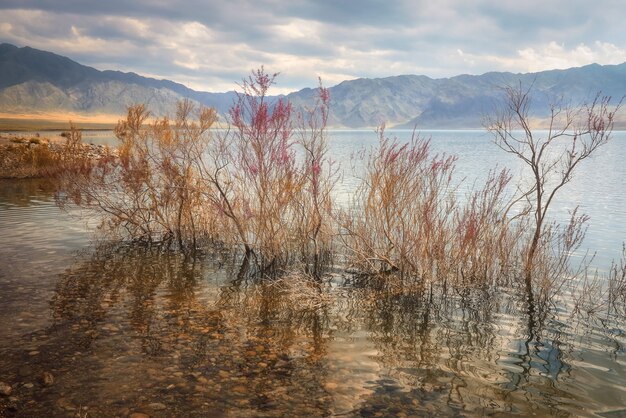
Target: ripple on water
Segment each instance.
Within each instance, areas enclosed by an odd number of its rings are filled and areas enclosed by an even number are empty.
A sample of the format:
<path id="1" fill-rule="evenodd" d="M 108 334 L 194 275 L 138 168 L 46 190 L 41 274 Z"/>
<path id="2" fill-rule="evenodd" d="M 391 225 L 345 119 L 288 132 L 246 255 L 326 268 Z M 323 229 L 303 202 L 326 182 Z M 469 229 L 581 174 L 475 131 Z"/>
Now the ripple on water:
<path id="1" fill-rule="evenodd" d="M 221 415 L 248 416 L 328 416 L 334 414 L 370 416 L 478 415 L 495 414 L 576 415 L 623 408 L 626 370 L 624 324 L 575 323 L 568 319 L 565 307 L 555 310 L 550 318 L 530 318 L 522 297 L 509 288 L 428 302 L 419 296 L 359 288 L 337 276 L 333 278 L 328 297 L 313 309 L 284 288 L 233 279 L 238 269 L 237 261 L 215 254 L 188 260 L 180 254 L 155 253 L 130 247 L 107 251 L 90 247 L 86 225 L 56 208 L 51 190 L 34 182 L 0 183 L 0 289 L 0 369 L 20 400 L 19 412 L 26 416 L 77 413 L 80 406 L 87 406 L 93 416 L 127 416 L 136 411 L 156 416 Z M 598 224 L 608 230 L 589 234 L 600 249 L 608 248 L 623 238 L 624 195 L 600 188 L 603 198 L 589 197 L 586 208 L 593 212 L 596 199 L 602 207 L 591 218 L 612 212 Z M 494 158 L 487 152 L 468 164 L 489 166 Z M 54 375 L 54 385 L 45 389 L 39 382 L 43 371 Z M 432 136 L 440 149 L 449 150 L 454 140 Z M 567 192 L 572 199 L 591 193 L 582 186 Z M 463 148 L 467 156 L 475 146 Z"/>

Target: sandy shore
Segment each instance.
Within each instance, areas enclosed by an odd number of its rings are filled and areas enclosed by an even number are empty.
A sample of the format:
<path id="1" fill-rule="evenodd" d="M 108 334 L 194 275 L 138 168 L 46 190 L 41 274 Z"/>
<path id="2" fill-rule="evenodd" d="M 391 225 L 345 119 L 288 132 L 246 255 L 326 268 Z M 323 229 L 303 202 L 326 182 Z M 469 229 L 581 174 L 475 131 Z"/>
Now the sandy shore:
<path id="1" fill-rule="evenodd" d="M 0 131 L 31 131 L 54 130 L 68 130 L 70 125 L 70 121 L 77 127 L 81 129 L 110 129 L 114 128 L 118 121 L 123 118 L 123 115 L 100 114 L 85 114 L 56 112 L 38 113 L 4 113 L 0 112 Z"/>

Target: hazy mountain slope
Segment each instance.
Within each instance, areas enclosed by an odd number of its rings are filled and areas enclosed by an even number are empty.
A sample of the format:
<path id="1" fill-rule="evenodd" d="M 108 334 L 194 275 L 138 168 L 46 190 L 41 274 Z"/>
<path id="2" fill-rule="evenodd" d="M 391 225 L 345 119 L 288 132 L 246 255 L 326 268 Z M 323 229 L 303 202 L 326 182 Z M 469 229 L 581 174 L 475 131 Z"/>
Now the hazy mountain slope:
<path id="1" fill-rule="evenodd" d="M 404 75 L 379 79 L 360 79 L 343 82 L 329 89 L 331 96 L 331 124 L 351 128 L 375 126 L 385 121 L 388 126 L 428 128 L 443 128 L 480 127 L 483 115 L 493 111 L 502 94 L 502 87 L 522 82 L 524 86 L 533 85 L 534 116 L 546 117 L 549 103 L 560 99 L 575 104 L 592 100 L 598 92 L 619 98 L 626 94 L 626 64 L 602 66 L 595 64 L 584 67 L 525 74 L 502 73 L 492 72 L 477 76 L 464 75 L 443 79 L 433 79 L 423 76 Z M 313 90 L 305 89 L 287 96 L 296 105 L 311 104 Z"/>
<path id="2" fill-rule="evenodd" d="M 584 67 L 525 74 L 494 72 L 478 75 L 461 75 L 449 78 L 437 79 L 416 75 L 404 75 L 374 79 L 360 79 L 345 81 L 330 88 L 331 100 L 330 126 L 356 128 L 377 126 L 384 122 L 387 126 L 429 128 L 441 128 L 480 127 L 483 115 L 492 112 L 502 94 L 502 86 L 522 83 L 526 86 L 533 85 L 534 117 L 546 117 L 549 102 L 559 99 L 576 104 L 591 100 L 598 91 L 618 98 L 626 94 L 626 63 L 618 65 L 589 65 Z M 235 99 L 235 92 L 213 93 L 195 91 L 175 82 L 144 77 L 136 74 L 116 71 L 100 71 L 55 54 L 26 47 L 20 48 L 7 44 L 0 44 L 0 112 L 16 112 L 67 111 L 87 113 L 123 114 L 128 105 L 145 102 L 153 112 L 160 115 L 172 112 L 178 99 L 187 98 L 214 108 L 224 115 Z M 297 109 L 313 105 L 315 90 L 307 88 L 286 96 Z"/>
<path id="3" fill-rule="evenodd" d="M 7 112 L 33 112 L 51 110 L 57 111 L 62 110 L 87 113 L 106 113 L 123 114 L 129 104 L 146 103 L 151 111 L 159 115 L 170 113 L 174 110 L 177 101 L 186 98 L 225 111 L 232 102 L 235 93 L 211 93 L 195 91 L 175 82 L 144 77 L 135 74 L 116 71 L 100 71 L 55 54 L 26 47 L 20 48 L 7 44 L 0 44 L 0 110 Z"/>
<path id="4" fill-rule="evenodd" d="M 336 86 L 330 88 L 332 105 L 330 124 L 351 127 L 360 127 L 377 125 L 383 122 L 395 123 L 408 120 L 427 105 L 429 97 L 433 96 L 435 89 L 435 80 L 422 76 L 405 75 L 401 76 L 376 79 L 360 79 L 349 81 L 345 81 Z M 308 89 L 286 96 L 296 107 L 308 102 L 315 93 L 315 90 Z"/>

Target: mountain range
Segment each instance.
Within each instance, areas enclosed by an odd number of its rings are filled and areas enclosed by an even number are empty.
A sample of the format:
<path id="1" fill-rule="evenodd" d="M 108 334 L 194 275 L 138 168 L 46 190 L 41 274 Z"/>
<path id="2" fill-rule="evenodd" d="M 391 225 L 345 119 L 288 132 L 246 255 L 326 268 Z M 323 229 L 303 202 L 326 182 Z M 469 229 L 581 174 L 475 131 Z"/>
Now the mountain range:
<path id="1" fill-rule="evenodd" d="M 533 87 L 534 114 L 538 119 L 547 116 L 550 101 L 561 99 L 575 104 L 592 99 L 598 92 L 618 98 L 626 95 L 626 63 L 618 65 L 603 65 L 593 64 L 582 67 L 522 74 L 503 72 L 492 72 L 480 75 L 460 75 L 455 77 L 435 79 L 421 75 L 402 75 L 383 78 L 348 80 L 329 88 L 331 98 L 330 127 L 363 128 L 386 123 L 388 127 L 416 128 L 480 128 L 483 115 L 493 110 L 502 92 L 502 86 L 520 84 Z M 171 113 L 177 101 L 186 98 L 217 109 L 224 116 L 236 97 L 236 92 L 215 93 L 196 91 L 176 82 L 145 77 L 136 74 L 117 71 L 101 71 L 56 54 L 27 47 L 20 48 L 4 43 L 0 45 L 0 113 L 70 112 L 82 114 L 101 114 L 122 115 L 128 105 L 144 102 L 156 115 Z M 296 108 L 311 105 L 315 94 L 315 89 L 306 88 L 286 96 Z"/>

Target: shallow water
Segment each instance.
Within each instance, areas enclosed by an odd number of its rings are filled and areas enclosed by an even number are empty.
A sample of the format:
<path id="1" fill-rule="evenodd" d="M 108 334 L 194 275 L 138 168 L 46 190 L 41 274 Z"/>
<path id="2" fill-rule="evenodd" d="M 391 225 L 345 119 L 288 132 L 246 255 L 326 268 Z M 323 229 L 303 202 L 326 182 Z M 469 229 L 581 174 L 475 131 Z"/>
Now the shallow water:
<path id="1" fill-rule="evenodd" d="M 0 396 L 0 416 L 128 416 L 135 411 L 157 416 L 444 416 L 521 415 L 624 416 L 626 412 L 626 326 L 614 320 L 576 321 L 560 309 L 548 314 L 527 309 L 522 296 L 509 289 L 479 289 L 441 297 L 437 291 L 422 293 L 383 288 L 337 271 L 318 290 L 300 282 L 257 282 L 237 278 L 241 262 L 218 252 L 191 257 L 136 247 L 90 246 L 88 227 L 74 215 L 57 210 L 50 185 L 38 180 L 0 181 L 0 380 L 12 386 L 11 396 Z M 601 208 L 592 218 L 586 246 L 618 256 L 625 226 L 623 146 L 615 140 L 573 183 L 557 213 L 582 196 L 581 205 L 587 209 Z M 466 173 L 502 160 L 475 144 L 488 144 L 489 138 L 479 136 L 469 145 L 461 140 L 459 170 Z M 357 131 L 333 137 L 333 156 L 344 165 L 354 149 Z M 433 132 L 433 146 L 452 152 L 459 136 Z M 350 191 L 350 181 L 344 181 L 345 192 Z"/>

